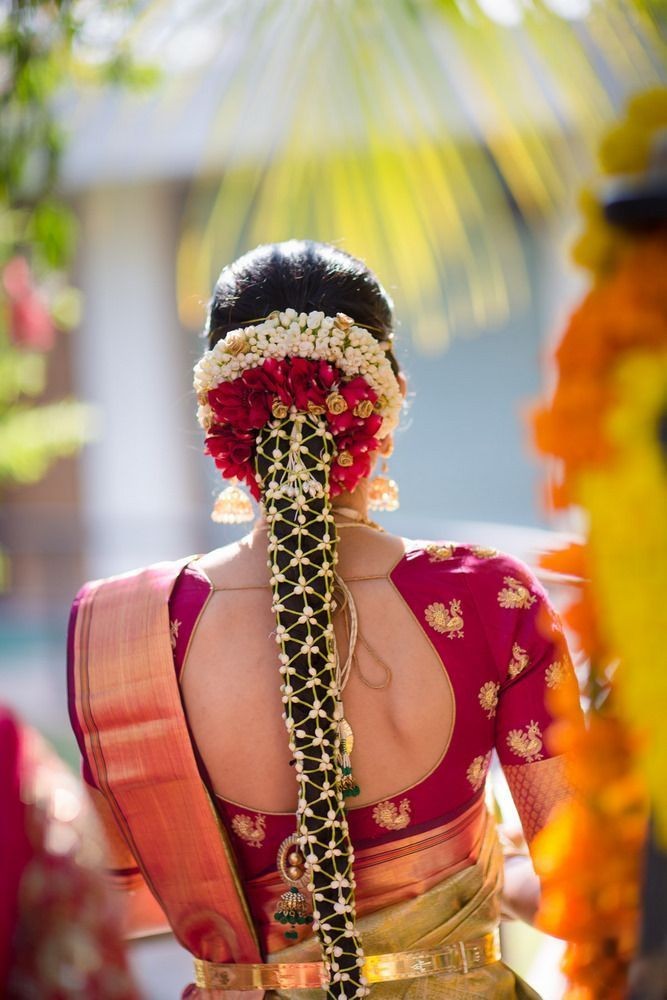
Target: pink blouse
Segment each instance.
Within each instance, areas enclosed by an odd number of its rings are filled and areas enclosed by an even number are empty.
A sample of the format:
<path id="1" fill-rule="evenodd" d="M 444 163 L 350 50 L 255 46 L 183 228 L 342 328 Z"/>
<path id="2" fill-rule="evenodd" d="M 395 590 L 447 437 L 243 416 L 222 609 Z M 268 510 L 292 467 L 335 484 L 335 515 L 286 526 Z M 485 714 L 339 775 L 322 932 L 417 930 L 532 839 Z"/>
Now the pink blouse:
<path id="1" fill-rule="evenodd" d="M 414 542 L 390 574 L 390 579 L 423 628 L 439 656 L 454 692 L 455 716 L 450 741 L 439 763 L 422 781 L 383 800 L 347 809 L 351 837 L 356 849 L 388 843 L 442 826 L 465 812 L 483 795 L 486 776 L 494 747 L 509 778 L 512 791 L 521 787 L 521 768 L 551 758 L 545 735 L 551 721 L 547 692 L 563 683 L 573 671 L 559 621 L 537 579 L 524 564 L 506 555 L 474 545 Z M 219 812 L 233 842 L 245 880 L 275 870 L 276 853 L 281 842 L 295 831 L 294 813 L 267 813 L 245 808 L 216 795 Z M 175 669 L 180 676 L 192 633 L 212 587 L 193 561 L 182 570 L 170 597 L 169 610 Z"/>

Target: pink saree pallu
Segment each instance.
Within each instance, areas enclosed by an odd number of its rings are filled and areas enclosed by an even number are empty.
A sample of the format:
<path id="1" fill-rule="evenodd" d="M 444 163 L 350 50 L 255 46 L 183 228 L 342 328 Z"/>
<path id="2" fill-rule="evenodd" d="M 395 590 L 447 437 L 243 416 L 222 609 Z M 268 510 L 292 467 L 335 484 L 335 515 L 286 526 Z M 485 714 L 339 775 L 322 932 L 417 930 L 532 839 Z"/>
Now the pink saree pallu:
<path id="1" fill-rule="evenodd" d="M 166 915 L 177 938 L 193 954 L 217 962 L 260 962 L 259 945 L 225 831 L 220 823 L 199 771 L 183 710 L 173 664 L 168 615 L 168 596 L 184 562 L 162 563 L 134 573 L 87 585 L 81 595 L 76 624 L 70 694 L 74 721 L 83 736 L 86 757 L 95 783 L 104 797 L 144 879 Z"/>
<path id="2" fill-rule="evenodd" d="M 287 948 L 272 915 L 281 881 L 272 873 L 242 882 L 232 847 L 202 777 L 182 706 L 170 636 L 168 600 L 185 559 L 88 585 L 79 593 L 70 679 L 70 712 L 95 790 L 92 796 L 110 828 L 115 881 L 119 888 L 132 891 L 147 885 L 180 942 L 195 957 L 195 981 L 182 994 L 190 1000 L 213 1000 L 239 994 L 250 998 L 322 1000 L 320 948 L 314 936 L 306 937 Z M 356 852 L 357 908 L 371 996 L 375 1000 L 474 997 L 502 1000 L 540 1000 L 500 959 L 497 940 L 503 863 L 494 826 L 480 798 L 457 818 L 440 827 Z"/>

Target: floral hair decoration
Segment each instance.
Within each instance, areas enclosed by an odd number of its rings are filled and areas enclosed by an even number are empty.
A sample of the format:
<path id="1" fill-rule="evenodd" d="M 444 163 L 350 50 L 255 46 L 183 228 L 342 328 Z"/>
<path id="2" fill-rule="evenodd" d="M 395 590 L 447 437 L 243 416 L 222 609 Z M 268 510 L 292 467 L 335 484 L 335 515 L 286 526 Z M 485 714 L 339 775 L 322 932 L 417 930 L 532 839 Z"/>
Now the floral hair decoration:
<path id="1" fill-rule="evenodd" d="M 342 312 L 331 318 L 321 312 L 301 313 L 291 309 L 273 313 L 261 322 L 233 330 L 205 353 L 195 367 L 194 384 L 199 402 L 198 419 L 207 434 L 205 449 L 225 477 L 245 481 L 256 500 L 262 495 L 255 467 L 257 434 L 272 418 L 281 419 L 297 412 L 324 415 L 333 438 L 335 454 L 330 471 L 330 496 L 352 489 L 370 472 L 371 455 L 378 448 L 379 440 L 396 427 L 403 402 L 399 386 L 386 353 L 388 342 L 382 343 Z"/>
<path id="2" fill-rule="evenodd" d="M 297 783 L 296 833 L 282 845 L 276 865 L 287 886 L 273 918 L 292 929 L 284 931 L 286 940 L 296 941 L 304 925 L 311 922 L 322 948 L 327 1000 L 356 1000 L 367 995 L 362 944 L 356 928 L 354 857 L 345 811 L 351 776 L 352 731 L 344 715 L 342 698 L 344 683 L 332 620 L 337 559 L 337 532 L 330 499 L 344 489 L 352 490 L 370 470 L 372 452 L 397 424 L 403 398 L 384 346 L 344 313 L 330 318 L 321 312 L 301 313 L 288 309 L 231 332 L 204 355 L 194 370 L 200 422 L 206 431 L 206 449 L 225 476 L 245 480 L 254 496 L 263 501 L 268 534 L 268 555 L 284 716 Z M 312 917 L 307 914 L 309 903 L 301 890 L 309 891 Z"/>

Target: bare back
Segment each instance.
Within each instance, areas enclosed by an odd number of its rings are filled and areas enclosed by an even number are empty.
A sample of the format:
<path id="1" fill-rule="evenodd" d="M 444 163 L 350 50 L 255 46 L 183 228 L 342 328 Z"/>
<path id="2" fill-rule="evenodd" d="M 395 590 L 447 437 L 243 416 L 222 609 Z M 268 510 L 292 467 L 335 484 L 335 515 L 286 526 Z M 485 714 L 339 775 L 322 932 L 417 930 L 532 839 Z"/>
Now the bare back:
<path id="1" fill-rule="evenodd" d="M 213 590 L 193 633 L 182 677 L 182 692 L 192 734 L 217 794 L 227 800 L 263 813 L 292 812 L 296 807 L 297 791 L 282 713 L 277 656 L 266 553 L 267 533 L 260 528 L 238 543 L 202 556 L 195 565 L 212 582 Z M 391 581 L 390 574 L 405 552 L 404 540 L 363 526 L 341 526 L 338 571 L 352 592 L 359 618 L 358 668 L 353 668 L 343 696 L 345 711 L 355 734 L 354 769 L 362 794 L 353 803 L 358 807 L 398 794 L 430 773 L 445 754 L 453 726 L 454 702 L 452 688 L 441 661 L 423 629 Z M 347 656 L 347 636 L 341 611 L 333 618 L 341 658 Z"/>

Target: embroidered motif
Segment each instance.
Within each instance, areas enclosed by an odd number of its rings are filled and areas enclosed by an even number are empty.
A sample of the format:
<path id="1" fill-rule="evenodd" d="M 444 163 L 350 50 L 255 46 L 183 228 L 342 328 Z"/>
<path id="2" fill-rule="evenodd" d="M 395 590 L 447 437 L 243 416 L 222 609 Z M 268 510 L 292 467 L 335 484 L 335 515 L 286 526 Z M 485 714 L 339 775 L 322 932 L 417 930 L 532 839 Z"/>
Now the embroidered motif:
<path id="1" fill-rule="evenodd" d="M 554 689 L 560 687 L 566 679 L 566 668 L 564 662 L 559 660 L 551 664 L 545 671 L 545 678 L 547 687 Z"/>
<path id="2" fill-rule="evenodd" d="M 400 801 L 398 810 L 395 803 L 387 800 L 377 804 L 373 810 L 373 818 L 377 825 L 390 830 L 398 830 L 403 829 L 409 825 L 411 818 L 411 807 L 408 798 L 404 798 Z"/>
<path id="3" fill-rule="evenodd" d="M 532 595 L 527 587 L 520 581 L 510 577 L 505 577 L 504 580 L 506 587 L 502 588 L 498 594 L 498 602 L 501 607 L 514 609 L 530 608 L 536 600 L 535 595 Z"/>
<path id="4" fill-rule="evenodd" d="M 425 618 L 428 624 L 438 633 L 445 634 L 450 638 L 463 638 L 464 621 L 461 612 L 461 603 L 456 599 L 451 599 L 448 610 L 443 603 L 433 603 L 425 609 Z"/>
<path id="5" fill-rule="evenodd" d="M 232 828 L 234 833 L 250 847 L 261 848 L 264 842 L 266 834 L 265 832 L 266 820 L 264 815 L 258 813 L 254 820 L 250 816 L 242 814 L 236 814 L 232 820 Z"/>
<path id="6" fill-rule="evenodd" d="M 479 702 L 483 710 L 487 712 L 487 718 L 490 719 L 495 716 L 498 700 L 498 693 L 500 684 L 490 681 L 483 684 L 478 695 Z"/>
<path id="7" fill-rule="evenodd" d="M 528 666 L 529 660 L 528 653 L 516 642 L 512 648 L 512 659 L 508 667 L 508 673 L 511 678 L 515 677 L 523 671 Z"/>
<path id="8" fill-rule="evenodd" d="M 466 776 L 473 789 L 476 791 L 480 789 L 485 779 L 491 756 L 491 750 L 486 754 L 475 757 L 467 769 Z"/>
<path id="9" fill-rule="evenodd" d="M 180 627 L 182 623 L 179 619 L 170 620 L 170 642 L 173 649 L 175 649 L 179 632 Z"/>
<path id="10" fill-rule="evenodd" d="M 483 559 L 493 558 L 498 555 L 498 550 L 494 548 L 475 545 L 470 547 L 473 554 L 477 557 Z"/>
<path id="11" fill-rule="evenodd" d="M 541 760 L 543 756 L 542 751 L 543 746 L 542 735 L 540 728 L 537 722 L 531 721 L 526 728 L 525 732 L 521 729 L 516 729 L 512 730 L 507 734 L 506 741 L 509 748 L 518 756 L 524 758 L 527 763 Z"/>
<path id="12" fill-rule="evenodd" d="M 454 543 L 447 543 L 442 545 L 434 544 L 427 545 L 425 549 L 429 556 L 429 562 L 435 562 L 444 561 L 452 557 L 456 546 Z"/>

